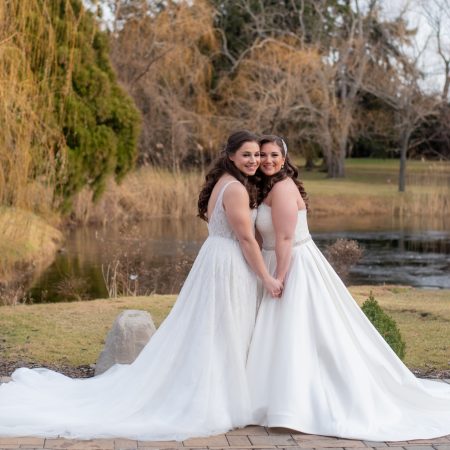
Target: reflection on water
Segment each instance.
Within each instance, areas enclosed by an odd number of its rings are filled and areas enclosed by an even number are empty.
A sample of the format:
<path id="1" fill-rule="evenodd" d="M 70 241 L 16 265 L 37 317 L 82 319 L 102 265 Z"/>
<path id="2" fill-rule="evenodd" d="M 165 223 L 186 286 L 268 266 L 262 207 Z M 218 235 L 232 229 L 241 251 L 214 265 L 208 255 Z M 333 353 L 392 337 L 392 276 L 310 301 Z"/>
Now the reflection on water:
<path id="1" fill-rule="evenodd" d="M 318 246 L 322 248 L 340 238 L 355 239 L 365 250 L 364 255 L 360 262 L 350 271 L 349 284 L 404 284 L 418 287 L 439 288 L 450 288 L 450 235 L 446 232 L 427 232 L 388 231 L 384 232 L 349 232 L 317 233 L 314 237 Z"/>
<path id="2" fill-rule="evenodd" d="M 132 225 L 125 225 L 97 228 L 90 227 L 74 230 L 67 238 L 65 246 L 58 255 L 53 264 L 32 287 L 30 294 L 35 302 L 99 298 L 108 297 L 108 292 L 105 282 L 105 275 L 113 273 L 117 267 L 119 281 L 125 277 L 129 282 L 129 287 L 143 295 L 151 293 L 174 293 L 178 292 L 207 233 L 206 224 L 198 219 L 191 218 L 184 220 L 157 219 Z M 85 281 L 80 292 L 80 279 Z"/>
<path id="3" fill-rule="evenodd" d="M 155 219 L 150 222 L 112 227 L 77 229 L 67 237 L 66 244 L 53 264 L 34 285 L 30 293 L 35 302 L 86 299 L 108 296 L 103 274 L 118 272 L 127 283 L 129 290 L 142 294 L 155 293 L 174 293 L 178 292 L 207 233 L 206 223 L 196 218 L 188 218 L 184 220 Z M 322 249 L 339 238 L 355 239 L 366 249 L 361 262 L 350 271 L 349 284 L 407 284 L 421 287 L 450 288 L 450 232 L 442 220 L 436 223 L 422 219 L 415 222 L 407 221 L 403 222 L 385 217 L 311 217 L 310 229 L 317 245 Z"/>

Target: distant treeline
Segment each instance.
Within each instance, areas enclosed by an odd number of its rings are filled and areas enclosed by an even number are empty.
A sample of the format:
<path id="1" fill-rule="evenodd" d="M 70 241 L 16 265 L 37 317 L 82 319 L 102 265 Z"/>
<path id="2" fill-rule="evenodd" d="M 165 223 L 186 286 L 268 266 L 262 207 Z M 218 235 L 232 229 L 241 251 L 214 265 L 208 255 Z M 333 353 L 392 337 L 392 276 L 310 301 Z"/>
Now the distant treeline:
<path id="1" fill-rule="evenodd" d="M 407 50 L 415 34 L 401 16 L 391 20 L 382 19 L 379 0 L 370 0 L 362 11 L 356 2 L 345 0 L 204 0 L 177 1 L 111 0 L 12 0 L 0 3 L 0 176 L 0 204 L 18 206 L 42 211 L 69 208 L 72 196 L 85 187 L 100 195 L 108 175 L 119 179 L 137 163 L 164 167 L 176 171 L 186 167 L 204 167 L 218 153 L 227 134 L 233 129 L 246 128 L 263 133 L 278 133 L 286 138 L 292 151 L 305 157 L 308 168 L 319 162 L 330 178 L 344 176 L 346 156 L 450 158 L 450 111 L 447 82 L 440 93 L 424 93 L 417 61 Z M 442 49 L 442 62 L 450 60 Z M 446 63 L 446 75 L 449 80 L 450 64 Z M 429 20 L 440 21 L 430 13 Z"/>
<path id="2" fill-rule="evenodd" d="M 120 80 L 134 99 L 142 113 L 143 127 L 139 143 L 139 161 L 176 168 L 190 164 L 201 164 L 216 154 L 225 136 L 231 129 L 245 127 L 256 131 L 281 134 L 288 139 L 291 149 L 304 155 L 309 166 L 322 157 L 329 176 L 344 176 L 345 156 L 404 157 L 450 158 L 450 107 L 448 103 L 448 82 L 439 93 L 427 94 L 421 88 L 422 74 L 410 46 L 417 30 L 410 30 L 402 16 L 387 20 L 382 18 L 381 2 L 374 0 L 365 2 L 365 10 L 358 9 L 359 2 L 343 0 L 195 0 L 188 2 L 152 2 L 137 0 L 99 1 L 99 5 L 109 9 L 109 25 L 112 48 L 112 59 Z M 441 47 L 447 79 L 450 58 Z M 440 20 L 440 10 L 435 7 L 436 16 L 429 12 L 429 21 Z M 436 29 L 436 37 L 442 36 L 442 30 Z"/>

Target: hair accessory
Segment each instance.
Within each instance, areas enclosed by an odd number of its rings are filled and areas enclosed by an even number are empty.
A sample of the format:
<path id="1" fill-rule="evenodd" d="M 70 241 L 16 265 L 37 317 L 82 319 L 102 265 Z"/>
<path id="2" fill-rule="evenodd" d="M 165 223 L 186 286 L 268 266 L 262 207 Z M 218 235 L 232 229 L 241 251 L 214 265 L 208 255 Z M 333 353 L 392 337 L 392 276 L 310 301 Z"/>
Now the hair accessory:
<path id="1" fill-rule="evenodd" d="M 288 151 L 287 146 L 285 142 L 282 138 L 280 138 L 282 143 L 284 152 L 286 154 L 284 155 L 286 158 Z"/>

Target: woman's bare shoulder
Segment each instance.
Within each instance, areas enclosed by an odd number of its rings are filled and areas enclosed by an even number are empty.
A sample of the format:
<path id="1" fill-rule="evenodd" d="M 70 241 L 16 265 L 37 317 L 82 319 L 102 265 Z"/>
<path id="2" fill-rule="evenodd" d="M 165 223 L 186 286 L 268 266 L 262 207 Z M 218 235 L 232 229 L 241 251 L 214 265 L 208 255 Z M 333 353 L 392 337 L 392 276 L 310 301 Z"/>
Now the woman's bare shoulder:
<path id="1" fill-rule="evenodd" d="M 289 177 L 286 178 L 278 182 L 273 186 L 271 191 L 276 195 L 285 195 L 290 193 L 294 193 L 298 191 L 298 189 L 293 180 Z"/>
<path id="2" fill-rule="evenodd" d="M 235 199 L 236 197 L 248 199 L 248 194 L 247 190 L 243 184 L 233 177 L 230 177 L 223 181 L 223 186 L 229 183 L 225 190 L 223 195 L 224 197 L 224 202 L 232 198 Z"/>

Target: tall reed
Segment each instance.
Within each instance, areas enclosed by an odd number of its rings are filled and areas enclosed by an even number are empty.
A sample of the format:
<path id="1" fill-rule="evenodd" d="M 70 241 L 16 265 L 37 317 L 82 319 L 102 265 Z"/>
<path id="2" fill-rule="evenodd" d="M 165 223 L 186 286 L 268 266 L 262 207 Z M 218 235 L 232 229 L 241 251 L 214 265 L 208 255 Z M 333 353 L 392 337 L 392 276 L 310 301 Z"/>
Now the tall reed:
<path id="1" fill-rule="evenodd" d="M 74 200 L 72 217 L 79 223 L 104 223 L 112 221 L 137 220 L 168 216 L 176 218 L 181 218 L 187 216 L 194 216 L 197 212 L 197 199 L 203 180 L 203 173 L 194 171 L 189 171 L 177 173 L 166 169 L 161 169 L 147 166 L 141 168 L 130 174 L 119 184 L 110 179 L 107 187 L 101 198 L 96 202 L 92 202 L 92 192 L 86 189 L 77 195 Z"/>
<path id="2" fill-rule="evenodd" d="M 104 223 L 112 221 L 143 220 L 155 217 L 168 217 L 179 218 L 196 215 L 197 198 L 204 178 L 204 172 L 194 170 L 177 173 L 170 170 L 144 166 L 126 176 L 122 183 L 118 184 L 110 180 L 102 197 L 94 204 L 91 191 L 85 190 L 78 194 L 74 200 L 72 217 L 79 223 Z M 322 190 L 318 182 L 311 183 L 305 182 L 311 201 L 311 209 L 313 214 L 320 217 L 346 215 L 381 215 L 419 220 L 425 216 L 434 218 L 441 221 L 450 218 L 450 165 L 436 162 L 430 164 L 429 168 L 411 173 L 408 180 L 408 189 L 406 193 L 376 191 L 368 179 L 366 192 L 354 192 L 351 181 L 340 180 L 333 189 Z"/>
<path id="3" fill-rule="evenodd" d="M 450 164 L 443 162 L 430 162 L 426 170 L 419 172 L 413 172 L 408 175 L 408 187 L 406 192 L 397 194 L 393 199 L 392 206 L 393 214 L 401 218 L 420 218 L 426 216 L 432 219 L 439 220 L 444 220 L 450 218 Z"/>

